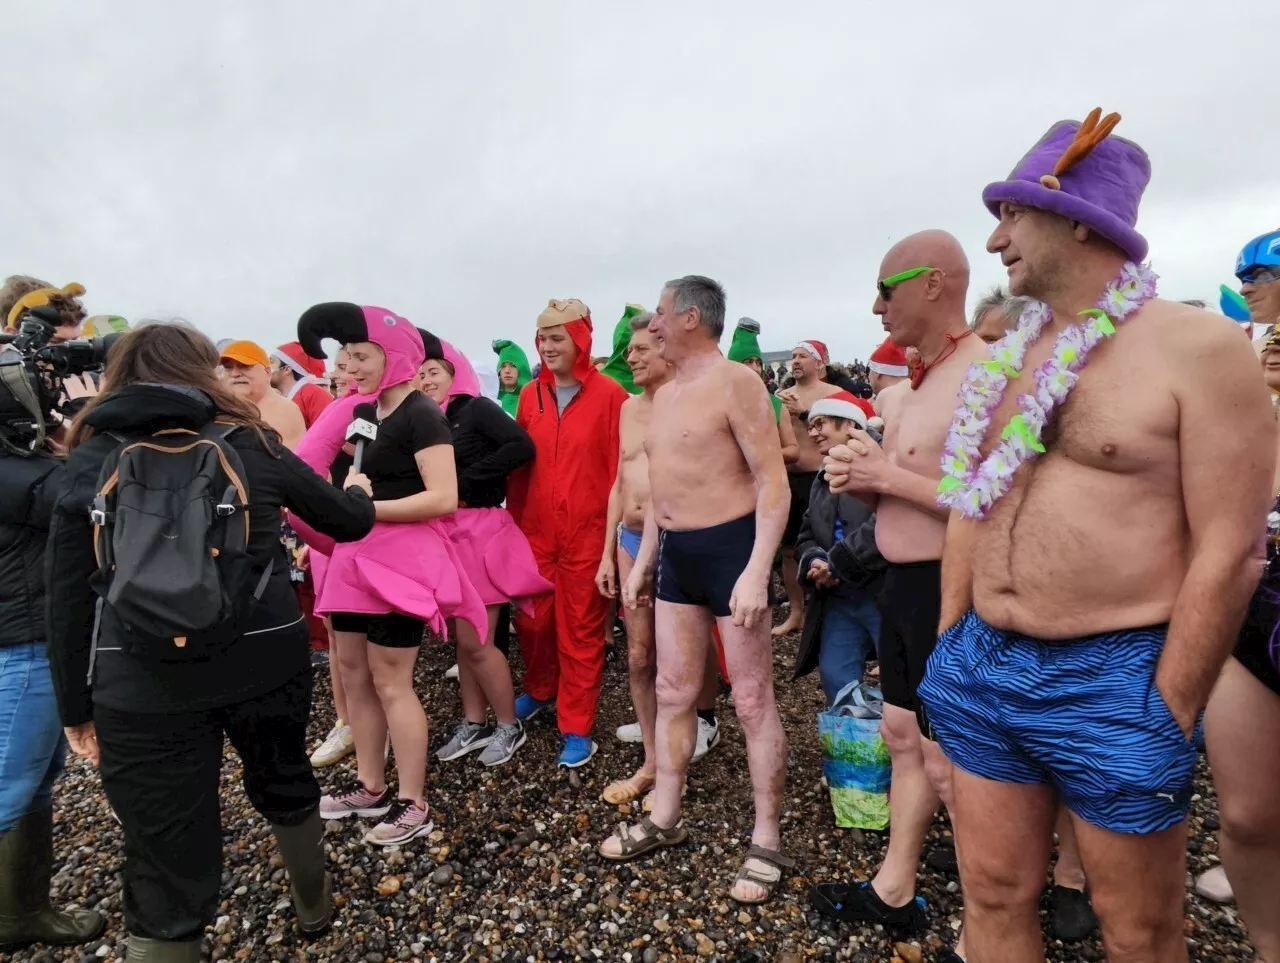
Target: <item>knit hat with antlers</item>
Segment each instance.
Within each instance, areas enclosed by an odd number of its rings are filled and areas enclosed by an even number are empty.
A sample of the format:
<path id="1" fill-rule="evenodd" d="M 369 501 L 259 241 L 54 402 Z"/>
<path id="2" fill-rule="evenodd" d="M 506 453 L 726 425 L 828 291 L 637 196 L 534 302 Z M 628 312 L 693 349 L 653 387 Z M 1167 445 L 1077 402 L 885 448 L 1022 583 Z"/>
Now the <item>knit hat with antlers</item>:
<path id="1" fill-rule="evenodd" d="M 1055 123 L 1020 161 L 1006 181 L 990 184 L 983 192 L 983 202 L 997 218 L 1002 202 L 1043 210 L 1080 222 L 1120 248 L 1133 262 L 1140 262 L 1147 256 L 1148 243 L 1136 230 L 1139 203 L 1150 178 L 1150 162 L 1142 148 L 1127 140 L 1109 135 L 1121 118 L 1115 112 L 1102 119 L 1100 107 L 1093 110 L 1082 124 L 1071 120 Z"/>

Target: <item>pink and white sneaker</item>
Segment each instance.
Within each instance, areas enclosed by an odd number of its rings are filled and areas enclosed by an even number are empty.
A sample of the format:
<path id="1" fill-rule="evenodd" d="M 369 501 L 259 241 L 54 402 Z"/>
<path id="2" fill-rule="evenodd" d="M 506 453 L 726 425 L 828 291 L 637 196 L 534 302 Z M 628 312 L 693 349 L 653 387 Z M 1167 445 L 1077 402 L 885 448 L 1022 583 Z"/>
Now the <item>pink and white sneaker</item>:
<path id="1" fill-rule="evenodd" d="M 382 846 L 398 845 L 427 834 L 433 831 L 434 825 L 429 816 L 429 806 L 421 807 L 411 800 L 397 799 L 386 814 L 383 820 L 366 834 L 365 841 L 371 844 Z"/>
<path id="2" fill-rule="evenodd" d="M 339 820 L 350 816 L 369 817 L 383 816 L 391 809 L 394 798 L 389 786 L 379 794 L 372 793 L 358 780 L 348 788 L 322 797 L 319 808 L 320 817 L 325 820 Z"/>

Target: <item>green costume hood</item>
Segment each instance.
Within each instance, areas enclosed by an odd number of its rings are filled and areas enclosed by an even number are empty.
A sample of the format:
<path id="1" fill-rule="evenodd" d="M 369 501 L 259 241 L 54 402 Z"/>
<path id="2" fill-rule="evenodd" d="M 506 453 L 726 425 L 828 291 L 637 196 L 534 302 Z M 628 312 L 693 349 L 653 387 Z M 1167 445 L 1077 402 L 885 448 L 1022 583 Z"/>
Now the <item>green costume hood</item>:
<path id="1" fill-rule="evenodd" d="M 761 326 L 753 319 L 744 317 L 740 319 L 734 331 L 727 356 L 730 361 L 743 363 L 752 358 L 764 359 L 758 341 Z M 770 392 L 769 398 L 775 412 L 775 421 L 780 421 L 783 406 L 781 400 Z"/>
<path id="2" fill-rule="evenodd" d="M 510 363 L 515 366 L 518 374 L 517 385 L 514 390 L 506 390 L 499 380 L 499 402 L 508 415 L 516 417 L 520 392 L 526 384 L 532 380 L 532 375 L 526 354 L 520 346 L 509 340 L 500 339 L 492 341 L 492 347 L 498 357 L 498 366 L 499 372 L 503 364 Z"/>
<path id="3" fill-rule="evenodd" d="M 638 394 L 643 390 L 635 386 L 629 366 L 625 360 L 631 337 L 630 321 L 646 311 L 641 305 L 627 304 L 622 317 L 615 327 L 613 337 L 613 351 L 606 365 L 600 371 L 615 381 L 631 394 Z"/>
<path id="4" fill-rule="evenodd" d="M 729 360 L 740 363 L 744 362 L 751 358 L 762 358 L 762 352 L 760 348 L 758 338 L 760 331 L 760 324 L 753 319 L 744 317 L 739 320 L 733 334 L 727 355 Z"/>

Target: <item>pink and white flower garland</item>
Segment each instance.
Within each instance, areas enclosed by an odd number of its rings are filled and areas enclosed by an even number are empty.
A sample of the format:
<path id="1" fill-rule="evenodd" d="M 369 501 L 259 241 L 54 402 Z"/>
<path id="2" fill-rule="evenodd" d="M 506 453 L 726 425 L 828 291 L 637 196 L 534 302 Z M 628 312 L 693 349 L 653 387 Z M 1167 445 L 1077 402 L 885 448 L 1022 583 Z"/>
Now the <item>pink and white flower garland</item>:
<path id="1" fill-rule="evenodd" d="M 1009 381 L 1020 375 L 1027 350 L 1054 316 L 1048 305 L 1035 300 L 1024 310 L 1014 329 L 992 347 L 990 359 L 970 365 L 944 448 L 941 466 L 944 475 L 938 489 L 938 504 L 974 519 L 983 519 L 993 504 L 1006 494 L 1019 467 L 1046 451 L 1040 439 L 1051 412 L 1070 394 L 1092 348 L 1115 333 L 1115 326 L 1156 295 L 1157 277 L 1148 266 L 1127 262 L 1118 277 L 1110 282 L 1095 308 L 1080 313 L 1088 320 L 1068 326 L 1059 336 L 1048 359 L 1034 373 L 1034 392 L 1018 395 L 1019 410 L 1004 429 L 999 442 L 979 464 L 980 449 L 990 429 L 992 415 L 999 408 Z"/>

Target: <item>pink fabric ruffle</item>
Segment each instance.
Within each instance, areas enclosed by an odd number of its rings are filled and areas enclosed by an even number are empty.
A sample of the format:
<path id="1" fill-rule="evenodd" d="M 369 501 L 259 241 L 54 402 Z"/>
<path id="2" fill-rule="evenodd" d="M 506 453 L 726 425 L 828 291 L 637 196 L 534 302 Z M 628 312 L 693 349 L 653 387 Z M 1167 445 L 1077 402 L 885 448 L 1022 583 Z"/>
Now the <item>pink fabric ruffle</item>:
<path id="1" fill-rule="evenodd" d="M 551 591 L 554 585 L 540 575 L 535 559 L 526 538 L 505 508 L 461 508 L 443 522 L 467 577 L 486 605 L 500 605 L 510 601 L 528 615 L 532 615 L 534 596 Z"/>
<path id="2" fill-rule="evenodd" d="M 447 533 L 447 521 L 439 519 L 414 523 L 376 523 L 370 534 L 358 542 L 337 544 L 328 562 L 316 576 L 316 614 L 327 615 L 337 612 L 368 614 L 402 613 L 425 621 L 438 635 L 446 636 L 446 619 L 461 618 L 473 625 L 480 638 L 486 637 L 488 620 L 484 601 L 468 578 L 464 566 Z"/>

